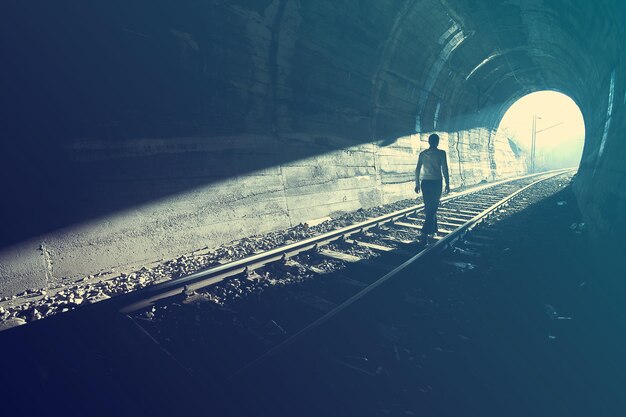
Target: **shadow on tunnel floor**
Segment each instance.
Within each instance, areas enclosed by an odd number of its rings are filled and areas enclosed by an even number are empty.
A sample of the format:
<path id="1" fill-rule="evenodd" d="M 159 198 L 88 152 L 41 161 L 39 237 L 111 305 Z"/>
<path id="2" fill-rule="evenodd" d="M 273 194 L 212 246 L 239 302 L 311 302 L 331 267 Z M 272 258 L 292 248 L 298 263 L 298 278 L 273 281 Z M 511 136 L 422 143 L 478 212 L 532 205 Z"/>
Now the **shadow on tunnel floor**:
<path id="1" fill-rule="evenodd" d="M 610 417 L 622 414 L 626 407 L 622 391 L 626 384 L 626 363 L 622 358 L 626 345 L 626 310 L 623 306 L 626 285 L 619 277 L 618 270 L 601 269 L 584 233 L 577 233 L 571 226 L 581 222 L 572 190 L 568 188 L 496 224 L 495 241 L 476 263 L 475 270 L 460 272 L 446 264 L 449 253 L 427 264 L 417 265 L 400 280 L 364 300 L 289 350 L 231 384 L 232 391 L 252 392 L 241 405 L 240 415 L 485 416 L 595 416 Z M 556 204 L 566 200 L 566 206 Z"/>
<path id="2" fill-rule="evenodd" d="M 462 272 L 449 267 L 447 254 L 411 268 L 402 278 L 383 287 L 273 359 L 227 382 L 200 379 L 123 316 L 99 314 L 92 310 L 63 319 L 45 320 L 0 334 L 0 365 L 2 372 L 3 410 L 20 413 L 74 416 L 127 415 L 144 416 L 204 414 L 208 415 L 393 416 L 556 416 L 617 416 L 626 404 L 621 392 L 626 383 L 626 367 L 621 354 L 626 347 L 626 316 L 622 303 L 626 289 L 618 277 L 601 271 L 583 232 L 578 235 L 570 226 L 581 222 L 572 192 L 567 189 L 496 224 L 495 241 L 476 263 L 476 269 Z"/>

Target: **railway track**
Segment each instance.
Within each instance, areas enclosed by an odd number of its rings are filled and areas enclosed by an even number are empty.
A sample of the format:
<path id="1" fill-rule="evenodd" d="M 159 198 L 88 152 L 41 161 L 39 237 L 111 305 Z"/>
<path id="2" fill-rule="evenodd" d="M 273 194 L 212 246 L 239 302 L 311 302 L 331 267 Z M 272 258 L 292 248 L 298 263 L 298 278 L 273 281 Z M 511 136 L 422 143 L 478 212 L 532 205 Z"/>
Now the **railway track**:
<path id="1" fill-rule="evenodd" d="M 589 304 L 574 301 L 585 293 L 584 280 L 593 279 L 583 265 L 569 258 L 573 252 L 580 258 L 584 251 L 569 251 L 570 245 L 584 244 L 584 224 L 565 207 L 575 204 L 567 175 L 542 182 L 510 199 L 506 206 L 490 215 L 437 255 L 411 265 L 374 293 L 350 305 L 346 310 L 275 349 L 275 353 L 262 356 L 228 380 L 226 392 L 255 392 L 234 415 L 342 415 L 379 416 L 430 415 L 502 415 L 510 403 L 509 394 L 521 386 L 520 396 L 525 398 L 537 374 L 547 375 L 556 386 L 572 368 L 568 352 L 578 344 L 570 339 L 575 334 L 582 339 L 589 337 L 576 324 Z M 533 400 L 528 411 L 519 414 L 517 402 L 513 407 L 512 415 L 532 414 L 536 404 Z M 549 401 L 555 392 L 546 393 L 545 385 L 535 389 Z M 259 381 L 267 381 L 263 388 L 253 389 Z M 494 398 L 505 398 L 502 404 L 494 405 Z M 580 274 L 572 272 L 582 266 Z"/>
<path id="2" fill-rule="evenodd" d="M 137 291 L 125 297 L 119 310 L 125 314 L 143 309 L 167 298 L 209 287 L 239 275 L 249 279 L 259 278 L 255 271 L 274 263 L 282 265 L 301 254 L 314 253 L 319 257 L 346 263 L 354 263 L 365 259 L 350 253 L 361 247 L 366 252 L 400 255 L 413 254 L 419 245 L 418 238 L 423 222 L 420 216 L 424 208 L 422 204 L 411 207 L 332 231 L 321 235 L 283 246 L 235 261 Z M 564 170 L 554 172 L 531 175 L 509 180 L 501 181 L 459 193 L 443 197 L 438 213 L 439 232 L 433 237 L 437 244 L 416 253 L 427 253 L 432 249 L 440 247 L 440 240 L 448 244 L 461 233 L 507 202 L 519 192 L 540 181 L 562 174 Z M 312 272 L 322 272 L 313 267 Z"/>
<path id="3" fill-rule="evenodd" d="M 411 265 L 432 253 L 454 245 L 460 258 L 472 257 L 484 242 L 479 239 L 463 239 L 466 234 L 522 192 L 536 184 L 570 171 L 561 170 L 490 184 L 443 198 L 438 215 L 440 229 L 431 245 L 424 246 L 418 239 L 422 223 L 422 204 L 268 251 L 129 294 L 112 301 L 116 309 L 129 317 L 159 345 L 194 373 L 217 382 L 234 378 L 268 359 L 385 283 Z M 464 261 L 451 261 L 461 265 Z"/>

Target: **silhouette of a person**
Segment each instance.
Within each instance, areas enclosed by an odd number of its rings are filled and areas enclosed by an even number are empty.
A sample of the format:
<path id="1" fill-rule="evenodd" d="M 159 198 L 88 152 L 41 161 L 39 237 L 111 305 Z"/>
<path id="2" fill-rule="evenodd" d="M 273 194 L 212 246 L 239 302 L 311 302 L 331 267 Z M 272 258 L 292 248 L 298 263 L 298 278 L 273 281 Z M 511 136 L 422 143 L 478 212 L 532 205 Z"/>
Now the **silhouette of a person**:
<path id="1" fill-rule="evenodd" d="M 438 208 L 442 192 L 442 173 L 445 180 L 445 193 L 450 193 L 449 180 L 449 175 L 446 152 L 437 148 L 440 139 L 437 134 L 431 134 L 428 139 L 430 147 L 420 153 L 416 169 L 416 180 L 415 193 L 422 192 L 425 209 L 425 221 L 421 231 L 422 239 L 427 242 L 428 235 L 437 233 L 438 228 L 436 215 Z"/>

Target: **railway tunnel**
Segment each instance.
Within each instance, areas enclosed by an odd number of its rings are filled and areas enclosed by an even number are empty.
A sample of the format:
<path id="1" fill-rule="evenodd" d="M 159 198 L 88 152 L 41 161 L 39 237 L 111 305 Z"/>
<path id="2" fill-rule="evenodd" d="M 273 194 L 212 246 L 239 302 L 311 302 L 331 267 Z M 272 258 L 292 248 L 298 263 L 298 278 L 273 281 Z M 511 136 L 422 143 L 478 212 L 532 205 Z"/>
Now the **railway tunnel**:
<path id="1" fill-rule="evenodd" d="M 0 297 L 10 297 L 28 290 L 46 291 L 84 279 L 95 280 L 202 249 L 304 224 L 312 224 L 347 213 L 413 198 L 415 162 L 430 133 L 438 133 L 449 158 L 452 188 L 456 190 L 528 174 L 528 154 L 519 150 L 497 131 L 501 120 L 513 103 L 530 93 L 548 90 L 565 94 L 577 104 L 585 120 L 585 145 L 573 188 L 592 246 L 607 274 L 617 274 L 619 256 L 624 250 L 626 186 L 625 139 L 626 85 L 623 81 L 626 7 L 618 0 L 470 0 L 326 1 L 286 0 L 178 1 L 116 0 L 93 4 L 70 0 L 51 1 L 6 1 L 0 6 L 2 73 L 0 88 L 2 144 L 1 160 L 4 221 L 0 244 Z"/>
<path id="2" fill-rule="evenodd" d="M 527 168 L 495 134 L 500 119 L 513 102 L 532 91 L 555 90 L 570 96 L 579 106 L 586 120 L 586 142 L 576 186 L 579 203 L 590 229 L 604 249 L 613 248 L 623 234 L 623 142 L 620 138 L 625 87 L 621 84 L 623 28 L 618 24 L 624 9 L 616 2 L 460 2 L 438 1 L 369 2 L 235 1 L 200 4 L 193 2 L 110 2 L 104 5 L 8 1 L 3 6 L 3 179 L 8 222 L 2 235 L 2 295 L 9 295 L 31 288 L 40 288 L 113 268 L 128 267 L 257 234 L 341 212 L 411 197 L 415 155 L 429 133 L 440 132 L 451 162 L 453 187 L 520 174 Z"/>

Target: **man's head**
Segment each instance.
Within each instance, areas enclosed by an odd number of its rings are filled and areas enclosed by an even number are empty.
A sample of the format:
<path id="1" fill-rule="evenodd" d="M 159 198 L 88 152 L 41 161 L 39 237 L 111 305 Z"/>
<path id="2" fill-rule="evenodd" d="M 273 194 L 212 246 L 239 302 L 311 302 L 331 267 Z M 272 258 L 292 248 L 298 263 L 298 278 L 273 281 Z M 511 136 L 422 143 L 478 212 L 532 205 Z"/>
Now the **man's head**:
<path id="1" fill-rule="evenodd" d="M 432 147 L 437 147 L 439 143 L 440 139 L 438 135 L 436 134 L 431 134 L 428 139 L 429 145 Z"/>

